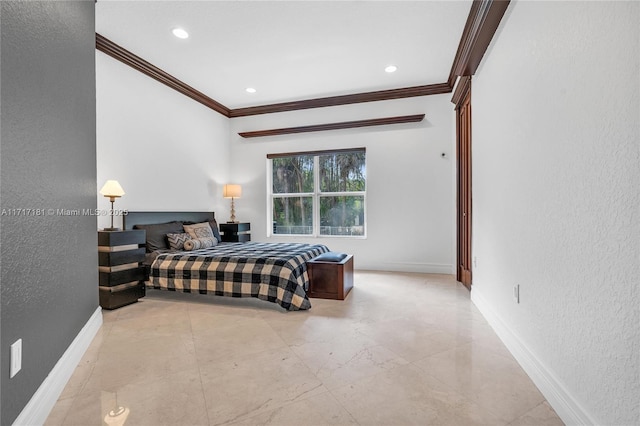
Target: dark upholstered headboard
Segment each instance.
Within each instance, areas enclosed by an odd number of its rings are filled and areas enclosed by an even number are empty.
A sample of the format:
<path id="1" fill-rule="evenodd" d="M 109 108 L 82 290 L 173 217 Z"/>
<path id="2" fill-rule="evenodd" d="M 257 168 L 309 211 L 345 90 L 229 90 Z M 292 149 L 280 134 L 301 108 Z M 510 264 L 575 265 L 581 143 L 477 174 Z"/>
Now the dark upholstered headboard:
<path id="1" fill-rule="evenodd" d="M 132 229 L 134 225 L 149 224 L 159 224 L 173 221 L 192 222 L 196 222 L 194 223 L 209 221 L 215 219 L 215 212 L 152 212 L 148 211 L 142 212 L 134 212 L 130 211 L 127 215 L 123 215 L 123 229 L 127 230 Z"/>

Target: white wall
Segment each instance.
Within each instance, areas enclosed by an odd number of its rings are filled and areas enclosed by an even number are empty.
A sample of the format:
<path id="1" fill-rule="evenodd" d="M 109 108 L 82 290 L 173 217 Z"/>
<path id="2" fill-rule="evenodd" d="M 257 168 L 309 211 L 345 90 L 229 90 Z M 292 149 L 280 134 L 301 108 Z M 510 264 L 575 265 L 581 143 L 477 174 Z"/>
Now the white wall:
<path id="1" fill-rule="evenodd" d="M 107 179 L 116 179 L 127 193 L 114 204 L 116 209 L 163 211 L 220 211 L 226 204 L 222 196 L 222 186 L 226 181 L 229 170 L 229 119 L 181 94 L 96 50 L 97 156 L 97 192 Z M 108 199 L 98 196 L 98 209 L 110 209 Z M 109 225 L 109 217 L 98 217 L 99 229 Z M 121 218 L 116 218 L 115 225 L 121 227 Z"/>
<path id="2" fill-rule="evenodd" d="M 640 425 L 640 326 L 638 287 L 640 256 L 640 159 L 639 40 L 640 4 L 636 2 L 513 2 L 472 84 L 473 136 L 473 252 L 476 259 L 472 297 L 567 424 Z M 517 305 L 512 297 L 514 285 L 520 284 L 521 302 Z"/>
<path id="3" fill-rule="evenodd" d="M 455 225 L 454 211 L 455 155 L 453 127 L 453 106 L 450 102 L 450 94 L 238 118 L 230 120 L 100 52 L 96 52 L 97 108 L 97 171 L 98 191 L 107 179 L 118 179 L 127 194 L 115 203 L 116 209 L 173 211 L 186 210 L 214 210 L 219 221 L 229 220 L 230 201 L 222 198 L 222 185 L 232 182 L 243 184 L 243 197 L 235 201 L 237 220 L 251 222 L 253 241 L 310 241 L 303 238 L 267 237 L 266 154 L 271 153 L 351 147 L 367 147 L 367 208 L 368 234 L 366 239 L 318 238 L 311 241 L 325 244 L 332 249 L 355 254 L 355 268 L 446 273 L 453 273 Z M 244 131 L 414 114 L 426 113 L 425 121 L 417 123 L 251 139 L 243 139 L 236 133 Z M 108 199 L 99 196 L 97 208 L 109 210 Z M 99 228 L 109 226 L 109 217 L 103 216 L 98 219 Z M 120 227 L 121 219 L 116 218 L 115 225 Z"/>
<path id="4" fill-rule="evenodd" d="M 454 210 L 454 181 L 455 155 L 453 125 L 453 106 L 450 102 L 451 94 L 408 99 L 368 103 L 245 117 L 232 119 L 230 150 L 232 162 L 230 180 L 243 185 L 243 197 L 236 201 L 236 220 L 251 222 L 252 239 L 258 241 L 300 241 L 326 244 L 332 250 L 353 253 L 356 269 L 453 273 L 455 225 Z M 367 151 L 367 239 L 267 236 L 267 195 L 266 180 L 267 154 L 344 148 L 365 147 Z M 418 123 L 245 139 L 239 136 L 238 132 L 416 114 L 426 113 L 425 121 Z"/>

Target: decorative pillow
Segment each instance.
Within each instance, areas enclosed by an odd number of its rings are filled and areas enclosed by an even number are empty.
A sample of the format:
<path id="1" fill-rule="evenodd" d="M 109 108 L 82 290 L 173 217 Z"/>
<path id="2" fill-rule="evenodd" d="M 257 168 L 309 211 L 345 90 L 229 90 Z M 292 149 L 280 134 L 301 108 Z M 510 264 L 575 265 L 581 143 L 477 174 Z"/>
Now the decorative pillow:
<path id="1" fill-rule="evenodd" d="M 183 225 L 184 231 L 190 235 L 192 239 L 203 238 L 215 238 L 209 222 L 200 223 L 189 225 Z"/>
<path id="2" fill-rule="evenodd" d="M 150 253 L 159 250 L 165 250 L 169 248 L 166 236 L 169 233 L 179 233 L 184 232 L 183 227 L 183 223 L 178 221 L 176 221 L 158 224 L 142 224 L 133 226 L 134 229 L 144 229 L 146 232 L 146 252 Z"/>
<path id="3" fill-rule="evenodd" d="M 217 245 L 218 241 L 213 237 L 206 237 L 208 238 L 203 238 L 189 239 L 184 242 L 184 249 L 188 251 L 195 250 L 212 247 Z"/>
<path id="4" fill-rule="evenodd" d="M 209 221 L 210 226 L 213 232 L 214 236 L 217 240 L 218 242 L 222 242 L 221 237 L 219 232 L 219 228 L 217 223 L 215 219 Z"/>
<path id="5" fill-rule="evenodd" d="M 170 233 L 166 235 L 169 245 L 170 249 L 175 250 L 183 250 L 185 241 L 193 239 L 188 233 Z"/>
<path id="6" fill-rule="evenodd" d="M 347 258 L 347 254 L 343 253 L 333 252 L 327 252 L 318 256 L 311 260 L 317 261 L 334 262 L 341 262 L 346 256 Z"/>

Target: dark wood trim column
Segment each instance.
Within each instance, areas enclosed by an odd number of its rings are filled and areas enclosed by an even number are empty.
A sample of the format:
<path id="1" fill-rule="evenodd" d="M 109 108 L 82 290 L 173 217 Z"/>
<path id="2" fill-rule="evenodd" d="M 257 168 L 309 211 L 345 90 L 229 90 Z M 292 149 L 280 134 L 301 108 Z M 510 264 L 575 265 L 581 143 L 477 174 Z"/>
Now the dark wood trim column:
<path id="1" fill-rule="evenodd" d="M 463 283 L 470 290 L 472 283 L 472 154 L 471 149 L 472 127 L 471 104 L 471 77 L 462 77 L 458 83 L 454 97 L 456 105 L 456 139 L 457 153 L 456 157 L 457 169 L 457 245 L 456 274 L 457 280 Z"/>

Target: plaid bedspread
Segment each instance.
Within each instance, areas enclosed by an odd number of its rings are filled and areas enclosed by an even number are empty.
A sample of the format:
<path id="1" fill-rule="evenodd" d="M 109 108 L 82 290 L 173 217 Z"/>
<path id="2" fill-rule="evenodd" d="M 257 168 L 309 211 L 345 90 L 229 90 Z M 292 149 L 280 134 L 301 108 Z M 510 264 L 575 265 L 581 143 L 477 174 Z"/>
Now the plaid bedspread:
<path id="1" fill-rule="evenodd" d="M 306 261 L 329 250 L 326 246 L 295 243 L 268 243 L 249 242 L 245 243 L 226 243 L 210 248 L 191 251 L 159 255 L 151 266 L 149 280 L 152 288 L 184 292 L 195 292 L 236 297 L 253 297 L 276 303 L 288 310 L 302 310 L 309 309 L 311 305 L 306 293 L 309 283 Z"/>

